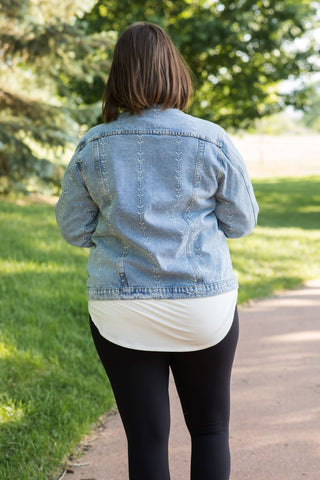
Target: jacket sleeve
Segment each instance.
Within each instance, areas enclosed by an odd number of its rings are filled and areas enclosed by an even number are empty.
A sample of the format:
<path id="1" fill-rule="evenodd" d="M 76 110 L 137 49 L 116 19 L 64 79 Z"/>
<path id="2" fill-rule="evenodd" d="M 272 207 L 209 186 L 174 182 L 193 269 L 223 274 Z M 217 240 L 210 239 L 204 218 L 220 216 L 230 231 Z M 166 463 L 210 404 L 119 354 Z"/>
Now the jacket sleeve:
<path id="1" fill-rule="evenodd" d="M 55 207 L 55 210 L 57 223 L 62 235 L 67 242 L 75 246 L 84 247 L 91 247 L 93 244 L 91 239 L 97 225 L 98 215 L 99 209 L 90 196 L 82 177 L 81 171 L 80 152 L 78 147 L 65 172 L 62 182 L 62 193 Z"/>
<path id="2" fill-rule="evenodd" d="M 259 208 L 256 200 L 251 182 L 244 162 L 240 154 L 226 133 L 223 130 L 222 141 L 222 145 L 220 155 L 220 161 L 221 169 L 218 179 L 218 189 L 216 193 L 216 205 L 215 212 L 219 226 L 224 233 L 229 238 L 238 238 L 250 234 L 256 226 Z"/>

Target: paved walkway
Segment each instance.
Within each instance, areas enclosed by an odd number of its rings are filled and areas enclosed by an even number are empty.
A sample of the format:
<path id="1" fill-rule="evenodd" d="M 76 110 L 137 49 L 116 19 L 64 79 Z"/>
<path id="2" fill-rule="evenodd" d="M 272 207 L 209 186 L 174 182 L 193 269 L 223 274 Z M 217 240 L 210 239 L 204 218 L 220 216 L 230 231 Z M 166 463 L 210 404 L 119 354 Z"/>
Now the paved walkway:
<path id="1" fill-rule="evenodd" d="M 306 287 L 293 291 L 240 308 L 240 339 L 232 377 L 232 415 L 231 422 L 232 480 L 320 480 L 320 282 L 309 282 Z M 88 439 L 86 445 L 87 453 L 68 467 L 75 473 L 63 473 L 64 480 L 127 480 L 126 442 L 118 414 L 109 415 L 103 426 L 94 438 Z M 170 444 L 170 460 L 172 480 L 189 480 L 189 461 L 190 449 L 188 436 L 174 386 L 171 381 L 172 422 Z"/>

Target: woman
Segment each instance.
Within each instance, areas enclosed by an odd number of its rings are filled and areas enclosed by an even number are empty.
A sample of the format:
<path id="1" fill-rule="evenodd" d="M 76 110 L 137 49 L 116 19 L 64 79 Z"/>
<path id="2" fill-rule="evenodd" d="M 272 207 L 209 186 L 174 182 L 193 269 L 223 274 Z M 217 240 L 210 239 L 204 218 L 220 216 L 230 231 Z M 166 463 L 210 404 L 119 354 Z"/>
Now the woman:
<path id="1" fill-rule="evenodd" d="M 228 432 L 229 414 L 230 375 L 238 336 L 237 280 L 233 272 L 226 237 L 235 238 L 249 234 L 256 225 L 258 208 L 243 160 L 221 127 L 181 112 L 187 107 L 192 89 L 188 68 L 164 31 L 157 25 L 139 22 L 129 27 L 120 37 L 115 47 L 113 62 L 104 95 L 103 112 L 104 124 L 92 128 L 81 140 L 64 176 L 61 196 L 56 206 L 57 223 L 65 239 L 72 245 L 91 248 L 88 264 L 88 294 L 91 330 L 98 353 L 111 383 L 128 441 L 129 471 L 130 480 L 166 480 L 170 478 L 168 463 L 169 408 L 168 383 L 169 367 L 173 374 L 192 442 L 191 480 L 228 480 L 230 472 L 230 461 Z"/>

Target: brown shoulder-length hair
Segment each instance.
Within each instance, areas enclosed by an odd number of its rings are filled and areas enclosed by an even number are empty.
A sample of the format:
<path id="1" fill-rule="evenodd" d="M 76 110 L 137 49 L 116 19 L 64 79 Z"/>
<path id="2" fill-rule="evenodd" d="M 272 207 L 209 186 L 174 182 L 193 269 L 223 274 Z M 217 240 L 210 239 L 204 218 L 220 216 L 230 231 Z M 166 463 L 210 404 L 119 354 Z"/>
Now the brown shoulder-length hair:
<path id="1" fill-rule="evenodd" d="M 126 29 L 119 38 L 115 47 L 110 73 L 104 92 L 102 109 L 104 122 L 108 123 L 116 119 L 121 111 L 127 111 L 133 114 L 138 113 L 155 105 L 160 105 L 164 108 L 177 108 L 182 110 L 187 107 L 192 91 L 191 73 L 188 66 L 163 29 L 156 24 L 145 22 L 137 22 Z"/>

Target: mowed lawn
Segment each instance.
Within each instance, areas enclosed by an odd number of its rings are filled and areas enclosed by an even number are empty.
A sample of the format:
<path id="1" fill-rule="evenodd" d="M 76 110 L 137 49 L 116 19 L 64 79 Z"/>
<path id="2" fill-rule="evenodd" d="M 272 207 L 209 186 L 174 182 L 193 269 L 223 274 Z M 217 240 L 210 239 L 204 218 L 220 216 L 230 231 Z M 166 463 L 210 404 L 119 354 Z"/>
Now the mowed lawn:
<path id="1" fill-rule="evenodd" d="M 0 253 L 1 283 L 0 289 L 0 478 L 7 480 L 45 480 L 58 478 L 61 467 L 74 447 L 91 426 L 113 403 L 112 395 L 92 342 L 89 330 L 86 297 L 86 267 L 88 251 L 74 248 L 65 243 L 56 227 L 53 205 L 23 199 L 19 201 L 2 199 L 0 203 L 1 226 Z M 239 304 L 251 299 L 267 296 L 280 289 L 293 288 L 312 278 L 320 277 L 320 176 L 280 178 L 255 180 L 254 185 L 260 209 L 259 224 L 254 233 L 246 238 L 229 241 L 233 262 L 240 283 Z"/>

